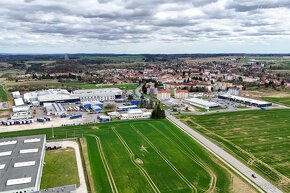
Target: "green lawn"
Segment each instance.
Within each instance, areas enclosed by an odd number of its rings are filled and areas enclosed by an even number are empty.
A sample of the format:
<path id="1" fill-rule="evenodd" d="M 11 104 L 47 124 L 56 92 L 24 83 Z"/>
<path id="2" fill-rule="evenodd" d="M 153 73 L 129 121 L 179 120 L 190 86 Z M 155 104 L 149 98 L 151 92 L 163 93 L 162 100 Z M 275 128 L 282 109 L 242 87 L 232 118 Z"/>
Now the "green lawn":
<path id="1" fill-rule="evenodd" d="M 236 108 L 241 109 L 248 109 L 250 107 L 244 106 L 236 106 Z"/>
<path id="2" fill-rule="evenodd" d="M 94 125 L 86 125 L 55 128 L 54 133 L 56 139 L 61 138 L 77 136 L 86 138 L 88 154 L 95 192 L 102 193 L 116 192 L 123 193 L 161 192 L 180 193 L 213 191 L 222 192 L 233 192 L 232 175 L 228 169 L 216 158 L 203 149 L 200 145 L 177 128 L 167 120 L 144 120 L 140 121 L 126 121 L 106 123 Z M 0 137 L 7 137 L 38 134 L 47 134 L 48 141 L 51 137 L 51 129 L 39 129 L 26 131 L 7 133 L 1 133 Z M 136 163 L 136 159 L 142 162 Z"/>
<path id="3" fill-rule="evenodd" d="M 284 97 L 280 98 L 274 97 L 263 97 L 264 100 L 275 103 L 284 105 L 289 106 L 290 106 L 290 97 Z"/>
<path id="4" fill-rule="evenodd" d="M 138 85 L 135 83 L 130 84 L 132 83 L 128 84 L 122 84 L 106 85 L 99 85 L 95 87 L 100 88 L 118 88 L 122 90 L 132 90 L 136 89 Z"/>
<path id="5" fill-rule="evenodd" d="M 47 81 L 41 80 L 43 81 L 21 82 L 11 82 L 7 84 L 7 87 L 16 90 L 20 90 L 20 91 L 26 88 L 24 87 L 28 87 L 32 89 L 29 90 L 35 90 L 44 89 L 55 88 L 74 89 L 72 90 L 81 89 L 87 89 L 106 88 L 119 88 L 123 90 L 132 90 L 136 88 L 137 88 L 137 84 L 134 83 L 130 84 L 123 84 L 107 85 L 97 86 L 96 84 L 92 84 L 83 82 L 63 82 Z"/>
<path id="6" fill-rule="evenodd" d="M 73 149 L 69 149 L 67 150 L 47 151 L 45 157 L 45 164 L 41 181 L 41 189 L 53 188 L 54 187 L 75 184 L 78 186 L 80 185 L 79 179 L 76 160 L 75 153 Z"/>
<path id="7" fill-rule="evenodd" d="M 198 116 L 178 115 L 178 117 L 194 129 L 205 135 L 253 168 L 286 192 L 290 192 L 290 185 L 289 181 L 290 173 L 290 156 L 289 152 L 290 146 L 290 127 L 290 110 L 272 110 L 262 111 L 245 111 L 226 113 L 222 113 Z"/>
<path id="8" fill-rule="evenodd" d="M 0 86 L 0 102 L 4 102 L 8 101 L 8 97 L 6 92 L 3 86 L 1 84 Z"/>

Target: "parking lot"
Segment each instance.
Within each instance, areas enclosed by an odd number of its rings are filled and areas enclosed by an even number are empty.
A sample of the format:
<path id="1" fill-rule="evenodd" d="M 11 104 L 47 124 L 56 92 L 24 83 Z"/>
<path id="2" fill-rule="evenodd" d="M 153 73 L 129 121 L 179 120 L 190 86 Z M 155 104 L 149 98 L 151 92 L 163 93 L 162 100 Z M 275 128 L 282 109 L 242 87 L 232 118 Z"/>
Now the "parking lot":
<path id="1" fill-rule="evenodd" d="M 246 108 L 249 106 L 244 105 L 244 104 L 232 101 L 225 100 L 217 98 L 213 98 L 208 100 L 208 101 L 214 102 L 218 104 L 223 108 L 225 108 L 231 110 L 237 110 L 242 107 Z"/>

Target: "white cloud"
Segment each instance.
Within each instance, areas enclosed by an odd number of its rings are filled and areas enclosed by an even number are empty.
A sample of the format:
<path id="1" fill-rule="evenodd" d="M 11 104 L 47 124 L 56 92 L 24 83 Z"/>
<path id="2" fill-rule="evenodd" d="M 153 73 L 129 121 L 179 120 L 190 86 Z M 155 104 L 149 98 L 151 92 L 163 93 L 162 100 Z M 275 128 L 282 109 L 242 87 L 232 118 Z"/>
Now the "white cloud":
<path id="1" fill-rule="evenodd" d="M 254 42 L 258 45 L 264 41 L 272 42 L 280 39 L 290 40 L 290 4 L 288 0 L 260 0 L 256 1 L 246 0 L 150 0 L 143 1 L 134 0 L 28 0 L 0 0 L 0 52 L 11 52 L 15 46 L 33 52 L 41 47 L 42 53 L 49 49 L 58 52 L 65 50 L 74 51 L 79 47 L 78 52 L 97 52 L 106 51 L 121 46 L 125 46 L 121 51 L 130 52 L 129 45 L 138 43 L 147 48 L 149 43 L 175 46 L 176 42 L 186 45 L 204 41 L 209 42 L 222 41 L 226 46 L 236 42 L 247 44 Z M 137 51 L 143 52 L 142 46 L 138 45 Z M 185 46 L 183 52 L 191 52 L 191 50 Z M 257 47 L 257 52 L 264 49 Z"/>

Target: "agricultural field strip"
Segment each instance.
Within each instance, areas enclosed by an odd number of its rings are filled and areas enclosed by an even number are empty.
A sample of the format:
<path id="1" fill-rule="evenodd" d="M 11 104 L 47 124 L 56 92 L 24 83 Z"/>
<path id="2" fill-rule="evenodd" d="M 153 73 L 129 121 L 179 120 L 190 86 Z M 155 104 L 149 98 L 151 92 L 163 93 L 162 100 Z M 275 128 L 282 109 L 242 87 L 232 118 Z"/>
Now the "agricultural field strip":
<path id="1" fill-rule="evenodd" d="M 243 153 L 248 156 L 253 160 L 256 162 L 257 162 L 263 165 L 268 168 L 274 173 L 278 176 L 280 176 L 282 179 L 287 178 L 286 176 L 282 174 L 272 167 L 261 160 L 259 159 L 255 156 L 247 151 L 246 151 L 240 147 L 236 145 L 230 141 L 215 133 L 207 129 L 201 125 L 192 120 L 190 121 L 195 124 L 197 126 L 205 130 L 212 135 L 216 136 L 217 138 L 221 138 L 220 139 L 225 141 Z"/>
<path id="2" fill-rule="evenodd" d="M 111 128 L 123 145 L 128 152 L 132 163 L 133 163 L 134 166 L 136 166 L 146 179 L 152 188 L 155 193 L 161 193 L 157 186 L 156 186 L 154 182 L 144 168 L 135 162 L 135 156 L 131 149 L 130 148 L 122 137 L 117 131 L 115 128 L 116 127 L 111 127 Z"/>
<path id="3" fill-rule="evenodd" d="M 198 157 L 197 156 L 192 149 L 189 148 L 187 144 L 186 144 L 173 132 L 169 129 L 166 130 L 168 131 L 185 147 L 188 152 L 187 152 L 180 146 L 176 144 L 176 147 L 191 160 L 196 163 L 200 166 L 206 171 L 210 174 L 211 180 L 210 185 L 207 191 L 205 192 L 214 192 L 215 188 L 216 181 L 217 179 L 215 173 L 211 170 L 209 166 Z M 159 129 L 152 124 L 150 122 L 149 125 L 153 128 L 160 134 L 173 143 L 175 143 L 172 139 L 165 134 Z M 160 123 L 164 125 L 162 122 Z M 189 151 L 191 153 L 188 153 Z M 166 128 L 168 127 L 163 127 Z"/>
<path id="4" fill-rule="evenodd" d="M 171 168 L 183 181 L 190 189 L 191 187 L 192 192 L 197 192 L 197 188 L 182 174 L 162 152 L 142 133 L 132 124 L 129 125 L 138 133 L 136 134 L 140 135 L 155 151 Z"/>
<path id="5" fill-rule="evenodd" d="M 113 193 L 118 193 L 118 190 L 113 177 L 112 173 L 105 157 L 99 137 L 98 137 L 94 135 L 91 136 L 95 137 L 99 151 L 100 156 L 102 160 L 102 162 L 106 172 L 110 185 L 111 189 Z"/>

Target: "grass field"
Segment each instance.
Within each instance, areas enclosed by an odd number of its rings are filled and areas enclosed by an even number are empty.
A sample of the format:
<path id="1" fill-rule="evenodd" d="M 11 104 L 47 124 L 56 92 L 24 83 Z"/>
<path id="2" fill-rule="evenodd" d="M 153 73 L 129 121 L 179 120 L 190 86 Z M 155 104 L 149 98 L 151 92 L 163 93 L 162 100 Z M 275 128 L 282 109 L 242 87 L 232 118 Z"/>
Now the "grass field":
<path id="1" fill-rule="evenodd" d="M 286 192 L 290 192 L 290 163 L 289 165 L 290 157 L 289 151 L 290 147 L 290 131 L 289 127 L 290 123 L 290 110 L 268 110 L 266 111 L 247 111 L 215 114 L 199 116 L 193 116 L 179 115 L 178 117 L 194 129 L 205 135 L 253 168 L 272 181 L 279 187 Z"/>
<path id="2" fill-rule="evenodd" d="M 86 89 L 105 88 L 119 88 L 123 90 L 132 90 L 136 88 L 137 88 L 137 84 L 134 83 L 130 84 L 123 84 L 107 85 L 97 86 L 96 84 L 92 84 L 83 82 L 58 82 L 54 80 L 43 80 L 41 81 L 36 81 L 16 82 L 11 82 L 7 83 L 7 87 L 9 88 L 13 88 L 17 90 L 21 90 L 21 87 L 26 86 L 37 89 L 40 87 L 45 88 L 63 88 L 82 89 Z"/>
<path id="3" fill-rule="evenodd" d="M 290 97 L 280 97 L 282 98 L 274 97 L 263 97 L 264 100 L 275 103 L 284 105 L 289 106 L 290 106 Z"/>
<path id="4" fill-rule="evenodd" d="M 109 56 L 107 57 L 103 56 L 105 57 L 97 56 L 90 56 L 82 57 L 81 59 L 99 60 L 106 60 L 116 62 L 141 62 L 145 60 L 145 57 L 140 55 L 136 55 L 132 56 Z"/>
<path id="5" fill-rule="evenodd" d="M 0 77 L 4 76 L 5 77 L 9 76 L 14 77 L 16 76 L 14 75 L 21 74 L 25 74 L 25 70 L 12 69 L 8 69 L 2 70 L 1 68 L 0 73 Z"/>
<path id="6" fill-rule="evenodd" d="M 131 83 L 133 84 L 122 84 L 106 85 L 99 85 L 95 86 L 98 88 L 118 88 L 122 90 L 132 90 L 136 89 L 138 85 L 135 83 Z"/>
<path id="7" fill-rule="evenodd" d="M 0 86 L 0 102 L 4 102 L 8 101 L 8 97 L 6 92 L 3 86 L 1 84 Z"/>
<path id="8" fill-rule="evenodd" d="M 73 149 L 66 149 L 68 150 L 47 151 L 45 157 L 45 164 L 41 181 L 41 189 L 44 189 L 67 185 L 76 184 L 78 187 L 80 183 L 79 181 L 75 153 Z"/>
<path id="9" fill-rule="evenodd" d="M 130 121 L 114 122 L 102 124 L 55 128 L 54 133 L 55 138 L 73 137 L 74 136 L 84 137 L 87 145 L 87 153 L 90 163 L 90 171 L 94 185 L 95 192 L 100 193 L 118 192 L 121 193 L 164 192 L 177 193 L 202 192 L 233 192 L 233 181 L 238 178 L 240 186 L 244 188 L 247 184 L 242 181 L 230 171 L 216 158 L 211 155 L 206 151 L 197 143 L 177 128 L 167 120 L 147 120 L 143 121 Z M 43 134 L 47 134 L 47 138 L 51 139 L 51 129 L 40 129 L 20 132 L 6 133 L 0 134 L 0 137 L 7 137 L 24 135 Z M 235 186 L 236 189 L 240 188 Z"/>

